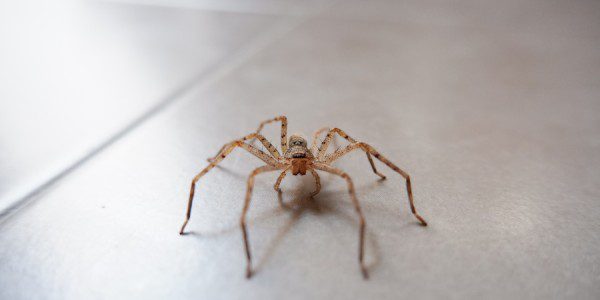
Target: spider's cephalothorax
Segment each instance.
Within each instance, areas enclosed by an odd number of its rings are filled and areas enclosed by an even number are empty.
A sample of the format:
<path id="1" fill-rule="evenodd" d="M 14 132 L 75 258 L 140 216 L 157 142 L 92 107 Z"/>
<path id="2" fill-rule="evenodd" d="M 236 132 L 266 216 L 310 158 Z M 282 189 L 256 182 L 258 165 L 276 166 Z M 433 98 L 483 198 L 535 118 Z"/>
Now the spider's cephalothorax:
<path id="1" fill-rule="evenodd" d="M 289 143 L 288 148 L 284 155 L 287 158 L 307 158 L 312 157 L 312 153 L 310 151 L 307 146 L 307 141 L 302 136 L 296 135 L 291 135 L 289 139 Z"/>
<path id="2" fill-rule="evenodd" d="M 255 176 L 261 173 L 280 170 L 281 172 L 274 186 L 275 191 L 281 192 L 279 186 L 288 171 L 295 175 L 305 175 L 308 171 L 313 175 L 316 185 L 316 190 L 311 194 L 311 198 L 319 193 L 321 188 L 320 179 L 317 170 L 339 176 L 346 181 L 353 205 L 359 217 L 360 230 L 359 241 L 359 261 L 363 276 L 367 278 L 368 274 L 363 262 L 364 236 L 366 223 L 355 192 L 353 183 L 349 175 L 343 171 L 330 165 L 335 161 L 351 151 L 360 150 L 365 152 L 374 173 L 383 179 L 387 178 L 376 170 L 372 157 L 373 156 L 399 174 L 405 179 L 406 187 L 411 211 L 424 227 L 428 224 L 416 211 L 413 200 L 411 181 L 409 175 L 387 159 L 372 147 L 365 143 L 356 141 L 339 128 L 323 128 L 315 132 L 310 150 L 305 138 L 294 134 L 287 140 L 287 120 L 286 116 L 281 116 L 262 122 L 256 132 L 224 145 L 214 158 L 209 159 L 210 164 L 194 177 L 192 181 L 185 220 L 180 230 L 182 235 L 190 218 L 196 183 L 204 175 L 213 168 L 237 147 L 243 148 L 267 164 L 254 170 L 248 178 L 246 195 L 241 220 L 242 231 L 247 260 L 246 277 L 252 276 L 251 257 L 246 228 L 246 215 L 250 202 Z M 265 124 L 281 120 L 281 150 L 284 156 L 264 137 L 260 133 Z M 329 145 L 336 134 L 347 140 L 350 144 L 343 148 L 338 149 L 329 154 L 326 154 Z M 259 140 L 268 152 L 267 153 L 251 145 L 255 139 Z M 327 134 L 317 149 L 317 141 L 321 133 L 327 131 Z"/>

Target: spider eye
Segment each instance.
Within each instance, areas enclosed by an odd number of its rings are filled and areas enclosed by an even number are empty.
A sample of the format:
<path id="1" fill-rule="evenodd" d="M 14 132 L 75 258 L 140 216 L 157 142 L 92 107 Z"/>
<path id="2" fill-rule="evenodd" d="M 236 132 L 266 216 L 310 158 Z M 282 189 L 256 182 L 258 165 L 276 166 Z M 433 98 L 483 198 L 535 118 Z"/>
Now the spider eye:
<path id="1" fill-rule="evenodd" d="M 289 141 L 289 145 L 294 146 L 306 146 L 307 144 L 306 140 L 300 137 L 296 136 L 292 136 Z"/>

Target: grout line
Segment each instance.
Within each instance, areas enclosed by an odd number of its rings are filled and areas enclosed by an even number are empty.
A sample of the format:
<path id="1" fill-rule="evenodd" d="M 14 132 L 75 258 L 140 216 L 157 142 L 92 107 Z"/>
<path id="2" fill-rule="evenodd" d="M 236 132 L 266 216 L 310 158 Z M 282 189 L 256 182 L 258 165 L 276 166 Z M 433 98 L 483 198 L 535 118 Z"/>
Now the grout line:
<path id="1" fill-rule="evenodd" d="M 0 226 L 12 216 L 34 202 L 35 197 L 103 151 L 135 130 L 154 117 L 185 98 L 185 94 L 192 94 L 204 90 L 240 66 L 269 45 L 286 34 L 292 31 L 311 18 L 332 6 L 336 1 L 331 1 L 302 16 L 296 17 L 286 17 L 278 24 L 273 26 L 264 33 L 260 34 L 231 56 L 223 58 L 206 71 L 196 75 L 186 83 L 168 95 L 164 99 L 136 118 L 122 129 L 118 131 L 111 137 L 94 147 L 90 151 L 56 174 L 51 176 L 47 180 L 23 195 L 12 201 L 8 201 L 9 205 L 0 211 Z"/>
<path id="2" fill-rule="evenodd" d="M 253 3 L 244 1 L 235 3 L 220 0 L 212 1 L 176 0 L 100 0 L 102 1 L 117 4 L 167 8 L 176 9 L 185 9 L 218 12 L 265 15 L 294 16 L 311 15 L 311 10 L 307 8 L 303 8 L 303 5 L 297 5 L 296 1 L 284 2 L 278 5 L 272 3 L 257 7 Z"/>
<path id="3" fill-rule="evenodd" d="M 204 81 L 195 86 L 190 92 L 199 92 L 207 88 L 233 71 L 276 40 L 282 37 L 286 34 L 292 31 L 303 23 L 312 18 L 333 5 L 336 1 L 331 1 L 326 4 L 320 6 L 312 12 L 302 16 L 285 16 L 281 24 L 274 26 L 261 36 L 252 41 L 248 46 L 243 48 L 233 56 L 227 58 L 227 62 L 220 65 L 221 66 L 209 74 L 204 80 Z"/>

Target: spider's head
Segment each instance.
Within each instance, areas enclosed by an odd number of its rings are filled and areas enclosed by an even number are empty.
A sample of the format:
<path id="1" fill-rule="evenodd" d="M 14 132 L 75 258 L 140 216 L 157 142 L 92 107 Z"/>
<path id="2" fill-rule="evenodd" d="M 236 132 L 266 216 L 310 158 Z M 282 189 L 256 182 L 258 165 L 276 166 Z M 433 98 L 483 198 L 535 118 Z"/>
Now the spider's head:
<path id="1" fill-rule="evenodd" d="M 298 135 L 291 135 L 289 139 L 288 148 L 285 154 L 285 158 L 305 158 L 312 157 L 312 153 L 308 150 L 307 145 L 307 140 L 302 137 Z"/>

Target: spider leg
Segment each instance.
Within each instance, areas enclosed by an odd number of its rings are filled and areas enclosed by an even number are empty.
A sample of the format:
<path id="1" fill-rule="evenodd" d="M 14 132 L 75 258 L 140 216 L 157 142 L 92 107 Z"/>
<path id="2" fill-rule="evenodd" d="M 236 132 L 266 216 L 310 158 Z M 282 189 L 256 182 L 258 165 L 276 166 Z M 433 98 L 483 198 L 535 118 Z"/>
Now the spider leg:
<path id="1" fill-rule="evenodd" d="M 284 208 L 290 208 L 283 202 L 282 197 L 282 192 L 280 188 L 280 185 L 282 181 L 286 176 L 287 175 L 287 171 L 291 168 L 291 166 L 287 166 L 289 167 L 285 168 L 277 179 L 277 180 L 274 186 L 275 191 L 278 193 L 278 199 L 281 207 Z"/>
<path id="2" fill-rule="evenodd" d="M 332 128 L 328 133 L 325 138 L 322 142 L 317 154 L 317 160 L 322 161 L 325 156 L 329 144 L 334 137 L 336 133 L 351 143 L 356 143 L 357 141 L 349 136 L 342 130 L 338 128 Z M 376 168 L 370 153 L 366 151 L 366 155 L 374 173 L 379 176 L 380 176 L 382 180 L 386 179 L 386 176 L 378 172 Z M 335 140 L 334 143 L 335 145 Z"/>
<path id="3" fill-rule="evenodd" d="M 277 149 L 263 136 L 257 133 L 251 133 L 241 138 L 239 141 L 246 141 L 251 139 L 252 141 L 248 143 L 250 146 L 255 147 L 251 145 L 253 140 L 255 139 L 259 139 L 263 145 L 271 154 L 275 159 L 279 159 L 281 156 Z M 224 149 L 236 141 L 229 143 L 222 146 L 218 153 L 213 157 L 208 159 L 209 162 L 213 162 L 219 155 L 221 155 Z"/>
<path id="4" fill-rule="evenodd" d="M 255 176 L 261 173 L 277 170 L 278 168 L 274 166 L 268 165 L 267 165 L 254 169 L 248 178 L 246 195 L 242 213 L 240 219 L 240 223 L 243 235 L 243 238 L 247 260 L 246 277 L 250 278 L 252 274 L 251 253 L 248 238 L 246 223 L 246 215 L 248 210 L 253 189 L 254 185 L 254 180 Z"/>
<path id="5" fill-rule="evenodd" d="M 270 123 L 278 121 L 281 121 L 281 149 L 284 154 L 287 150 L 287 120 L 286 116 L 280 116 L 261 122 L 256 132 L 259 135 L 264 126 Z M 250 141 L 250 145 L 251 144 L 253 143 L 254 139 Z"/>
<path id="6" fill-rule="evenodd" d="M 183 234 L 186 226 L 191 216 L 192 205 L 195 191 L 195 186 L 199 179 L 207 173 L 226 157 L 230 153 L 237 147 L 241 147 L 257 157 L 262 160 L 270 166 L 274 167 L 280 165 L 277 161 L 262 151 L 250 145 L 245 143 L 241 140 L 237 140 L 226 145 L 223 150 L 212 162 L 193 178 L 191 185 L 185 220 L 181 228 L 179 233 Z"/>
<path id="7" fill-rule="evenodd" d="M 323 127 L 314 132 L 311 147 L 311 151 L 313 154 L 317 154 L 318 148 L 317 149 L 317 144 L 319 137 L 322 133 L 326 131 L 330 131 L 330 128 L 328 127 Z M 337 150 L 337 141 L 334 137 L 333 140 L 334 149 L 335 147 Z"/>
<path id="8" fill-rule="evenodd" d="M 333 174 L 337 175 L 345 179 L 348 185 L 348 190 L 356 211 L 359 216 L 360 227 L 359 232 L 359 261 L 363 277 L 368 280 L 368 273 L 366 268 L 364 264 L 364 241 L 365 229 L 366 225 L 364 216 L 361 210 L 360 205 L 355 192 L 353 183 L 349 175 L 341 170 L 330 166 L 323 163 L 315 163 L 314 166 L 315 169 L 327 172 Z"/>
<path id="9" fill-rule="evenodd" d="M 316 190 L 311 193 L 311 197 L 313 197 L 317 195 L 320 192 L 321 188 L 320 178 L 318 174 L 315 170 L 311 168 L 310 171 L 313 176 L 315 180 Z"/>
<path id="10" fill-rule="evenodd" d="M 376 158 L 401 175 L 406 181 L 406 185 L 409 202 L 411 210 L 413 214 L 420 222 L 422 226 L 427 226 L 427 222 L 417 213 L 414 203 L 413 199 L 411 182 L 409 174 L 404 171 L 398 167 L 382 155 L 371 146 L 365 143 L 360 142 L 356 142 L 325 157 L 323 161 L 325 164 L 329 164 L 333 162 L 348 153 L 352 151 L 357 149 L 361 149 L 366 152 L 372 154 Z"/>
<path id="11" fill-rule="evenodd" d="M 286 176 L 287 175 L 287 171 L 291 168 L 291 166 L 287 166 L 282 172 L 276 181 L 275 185 L 274 186 L 274 190 L 279 192 L 280 190 L 281 192 L 280 185 L 282 181 Z"/>

